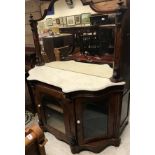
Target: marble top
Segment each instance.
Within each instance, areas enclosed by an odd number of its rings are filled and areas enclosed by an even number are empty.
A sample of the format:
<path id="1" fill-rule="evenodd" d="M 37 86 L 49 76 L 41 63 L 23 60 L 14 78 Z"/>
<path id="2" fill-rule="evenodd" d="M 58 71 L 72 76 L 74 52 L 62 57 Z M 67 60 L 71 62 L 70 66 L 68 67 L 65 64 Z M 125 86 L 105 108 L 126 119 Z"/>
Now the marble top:
<path id="1" fill-rule="evenodd" d="M 122 85 L 126 83 L 122 81 L 123 82 L 114 83 L 110 81 L 110 77 L 112 76 L 112 68 L 108 65 L 104 65 L 90 64 L 72 61 L 58 61 L 56 62 L 52 62 L 48 63 L 43 66 L 37 66 L 29 71 L 29 75 L 28 80 L 36 80 L 42 82 L 61 88 L 64 93 L 66 93 L 83 90 L 92 91 L 96 91 L 104 89 L 111 86 Z"/>

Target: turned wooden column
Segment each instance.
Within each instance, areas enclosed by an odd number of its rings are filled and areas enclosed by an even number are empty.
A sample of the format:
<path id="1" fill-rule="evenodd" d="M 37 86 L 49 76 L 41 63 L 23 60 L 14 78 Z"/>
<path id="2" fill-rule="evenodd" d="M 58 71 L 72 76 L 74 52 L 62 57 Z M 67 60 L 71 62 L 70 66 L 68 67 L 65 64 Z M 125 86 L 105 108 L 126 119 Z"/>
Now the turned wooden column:
<path id="1" fill-rule="evenodd" d="M 41 54 L 41 48 L 39 40 L 38 32 L 37 28 L 37 24 L 38 24 L 36 20 L 34 20 L 32 15 L 30 15 L 30 21 L 29 19 L 30 23 L 30 24 L 33 36 L 34 43 L 35 47 L 36 55 L 36 65 L 39 66 L 44 65 L 45 64 L 43 58 Z"/>
<path id="2" fill-rule="evenodd" d="M 115 33 L 115 45 L 114 58 L 114 62 L 113 75 L 111 79 L 112 82 L 119 82 L 123 80 L 122 76 L 121 75 L 121 69 L 120 64 L 121 66 L 121 60 L 122 52 L 126 52 L 124 51 L 122 51 L 123 38 L 122 25 L 123 18 L 125 13 L 127 9 L 123 4 L 124 2 L 120 0 L 118 3 L 119 7 L 119 8 L 116 13 L 115 24 L 116 24 Z"/>
<path id="3" fill-rule="evenodd" d="M 115 33 L 115 40 L 114 63 L 113 74 L 111 78 L 111 81 L 114 82 L 119 82 L 123 80 L 122 75 L 122 69 L 121 71 L 122 65 L 122 52 L 126 52 L 127 51 L 123 51 L 123 38 L 124 32 L 122 28 L 123 26 L 124 28 L 124 22 L 123 24 L 124 16 L 125 14 L 130 0 L 126 0 L 126 4 L 125 2 L 124 4 L 125 0 L 116 0 L 104 1 L 104 0 L 99 2 L 95 1 L 89 1 L 81 0 L 83 4 L 84 5 L 88 5 L 92 8 L 91 9 L 98 13 L 105 14 L 115 13 L 116 14 L 115 19 L 115 26 L 116 24 Z"/>

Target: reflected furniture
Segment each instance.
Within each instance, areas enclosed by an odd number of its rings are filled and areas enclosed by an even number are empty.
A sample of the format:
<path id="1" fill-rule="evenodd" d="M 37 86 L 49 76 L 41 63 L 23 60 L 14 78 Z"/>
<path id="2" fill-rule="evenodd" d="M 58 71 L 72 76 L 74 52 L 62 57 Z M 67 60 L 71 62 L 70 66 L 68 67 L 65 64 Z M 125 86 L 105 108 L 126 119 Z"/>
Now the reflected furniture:
<path id="1" fill-rule="evenodd" d="M 128 123 L 129 109 L 129 57 L 129 37 L 129 1 L 121 0 L 120 1 L 112 0 L 104 1 L 106 0 L 81 0 L 84 5 L 88 5 L 95 11 L 102 14 L 114 14 L 115 23 L 109 25 L 105 24 L 92 26 L 95 30 L 99 29 L 101 33 L 99 35 L 86 30 L 91 28 L 79 28 L 80 34 L 76 39 L 82 41 L 83 45 L 80 45 L 81 49 L 81 54 L 73 55 L 67 59 L 77 61 L 91 63 L 91 65 L 97 65 L 93 63 L 99 63 L 97 68 L 101 68 L 99 64 L 109 64 L 112 68 L 108 67 L 112 73 L 110 77 L 100 77 L 95 74 L 89 76 L 87 73 L 77 72 L 73 70 L 65 70 L 60 67 L 59 69 L 54 67 L 47 66 L 43 60 L 41 53 L 41 51 L 37 29 L 37 22 L 45 18 L 47 11 L 51 9 L 57 0 L 52 0 L 47 10 L 46 9 L 41 19 L 34 20 L 31 15 L 30 22 L 33 34 L 36 53 L 36 67 L 29 72 L 30 76 L 29 82 L 31 86 L 39 119 L 39 124 L 42 129 L 51 133 L 61 140 L 69 144 L 71 149 L 72 153 L 78 153 L 83 150 L 89 150 L 97 153 L 101 151 L 109 145 L 119 146 L 121 140 L 120 137 L 123 130 Z M 100 84 L 101 88 L 92 90 L 88 89 L 83 89 L 83 86 L 80 90 L 68 91 L 64 91 L 61 86 L 62 84 L 68 87 L 68 80 L 71 87 L 75 85 L 83 78 L 89 80 L 79 86 L 87 85 L 87 87 L 96 86 L 93 82 L 89 83 L 91 79 L 96 78 L 95 82 L 104 80 L 104 82 Z M 100 42 L 95 42 L 97 36 L 101 36 Z M 38 80 L 32 73 L 34 70 L 38 75 Z M 90 46 L 91 40 L 94 47 Z M 51 80 L 55 79 L 56 83 Z M 107 33 L 108 37 L 104 37 Z M 106 38 L 109 40 L 101 40 Z M 67 76 L 68 72 L 71 76 Z M 48 78 L 47 82 L 44 78 Z M 50 72 L 50 67 L 53 70 Z M 94 50 L 98 51 L 93 53 Z M 47 74 L 44 73 L 48 70 Z M 108 55 L 106 54 L 108 49 Z M 73 74 L 75 75 L 73 79 Z"/>
<path id="2" fill-rule="evenodd" d="M 104 54 L 108 54 L 113 55 L 114 53 L 114 31 L 115 25 L 113 24 L 109 25 L 104 25 L 92 26 L 94 25 L 88 26 L 80 26 L 72 27 L 60 28 L 60 32 L 65 33 L 72 33 L 74 37 L 75 42 L 75 46 L 80 48 L 80 53 L 84 54 L 87 53 L 90 55 L 96 55 L 103 56 Z"/>
<path id="3" fill-rule="evenodd" d="M 60 50 L 63 48 L 70 49 L 68 52 L 68 49 L 66 54 L 65 51 L 61 53 L 61 58 L 62 58 L 66 55 L 70 55 L 68 54 L 72 53 L 72 51 L 74 47 L 73 38 L 72 34 L 66 33 L 62 33 L 60 34 L 59 34 L 51 36 L 44 37 L 42 38 L 43 42 L 44 51 L 47 55 L 48 59 L 48 62 L 55 61 L 56 59 L 55 53 L 55 49 Z"/>

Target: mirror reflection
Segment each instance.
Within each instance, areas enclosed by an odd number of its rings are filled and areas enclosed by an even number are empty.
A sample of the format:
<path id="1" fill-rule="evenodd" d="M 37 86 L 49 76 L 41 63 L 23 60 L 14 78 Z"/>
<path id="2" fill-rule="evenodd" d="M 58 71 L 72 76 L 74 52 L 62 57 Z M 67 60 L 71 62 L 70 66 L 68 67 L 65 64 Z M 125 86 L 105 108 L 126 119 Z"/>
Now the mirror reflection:
<path id="1" fill-rule="evenodd" d="M 103 63 L 102 58 L 113 61 L 114 50 L 115 26 L 115 19 L 113 14 L 100 14 L 95 12 L 91 9 L 89 5 L 85 5 L 79 0 L 68 1 L 66 0 L 58 0 L 54 5 L 52 9 L 48 11 L 47 16 L 43 20 L 38 22 L 38 31 L 40 43 L 42 51 L 41 51 L 44 58 L 45 62 L 58 61 L 74 59 L 77 61 L 91 62 L 98 63 Z M 42 9 L 46 8 L 50 4 L 50 0 L 49 2 L 42 2 Z"/>

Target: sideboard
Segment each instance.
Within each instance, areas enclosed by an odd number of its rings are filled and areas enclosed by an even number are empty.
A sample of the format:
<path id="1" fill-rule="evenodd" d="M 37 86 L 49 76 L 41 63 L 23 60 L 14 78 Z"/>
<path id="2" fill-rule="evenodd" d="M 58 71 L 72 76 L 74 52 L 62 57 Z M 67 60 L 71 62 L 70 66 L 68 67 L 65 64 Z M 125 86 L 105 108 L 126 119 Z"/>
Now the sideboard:
<path id="1" fill-rule="evenodd" d="M 80 46 L 80 55 L 72 55 L 72 59 L 80 61 L 85 61 L 89 63 L 94 63 L 94 59 L 98 63 L 107 65 L 110 64 L 112 72 L 109 76 L 105 78 L 99 77 L 95 74 L 89 76 L 83 72 L 73 76 L 74 71 L 70 70 L 70 75 L 68 75 L 68 70 L 64 70 L 61 64 L 59 69 L 54 67 L 52 68 L 52 72 L 45 72 L 51 68 L 45 63 L 41 54 L 41 47 L 39 41 L 37 26 L 38 22 L 42 20 L 46 17 L 48 10 L 51 10 L 54 5 L 59 0 L 54 0 L 50 2 L 48 9 L 45 9 L 43 16 L 39 19 L 34 20 L 32 15 L 30 18 L 30 23 L 33 35 L 36 52 L 36 65 L 35 69 L 30 70 L 31 73 L 35 70 L 39 79 L 36 79 L 36 74 L 32 75 L 30 74 L 31 78 L 29 82 L 31 86 L 39 119 L 39 124 L 44 131 L 48 131 L 54 135 L 59 139 L 69 144 L 71 148 L 72 153 L 78 153 L 83 150 L 89 150 L 98 153 L 106 147 L 110 145 L 119 146 L 121 133 L 128 122 L 129 110 L 129 69 L 130 71 L 129 62 L 129 55 L 130 51 L 129 44 L 129 14 L 129 0 L 120 0 L 118 1 L 114 0 L 106 1 L 102 0 L 98 1 L 81 0 L 83 5 L 89 5 L 94 11 L 105 15 L 114 14 L 114 23 L 109 25 L 96 25 L 83 28 L 78 27 L 78 28 L 61 29 L 61 32 L 69 33 L 73 34 L 74 38 L 75 46 Z M 69 91 L 65 91 L 61 86 L 72 88 L 76 84 L 76 88 L 81 88 L 81 89 Z M 106 70 L 102 69 L 102 75 L 110 73 Z M 100 66 L 93 70 L 96 74 Z M 86 72 L 91 71 L 95 64 L 93 64 L 92 68 L 86 70 Z M 74 34 L 77 29 L 80 35 Z M 76 66 L 74 65 L 70 65 L 68 69 Z M 83 69 L 83 67 L 76 67 L 76 69 Z M 98 88 L 100 89 L 90 89 L 92 87 Z M 96 35 L 98 31 L 101 35 Z M 83 78 L 84 82 L 79 81 Z M 82 89 L 85 87 L 90 88 L 88 89 Z M 67 31 L 73 30 L 73 33 Z M 49 80 L 44 80 L 44 77 Z"/>
<path id="2" fill-rule="evenodd" d="M 35 101 L 37 109 L 39 120 L 39 124 L 44 131 L 48 131 L 55 135 L 58 139 L 66 142 L 70 145 L 72 153 L 78 153 L 83 150 L 89 150 L 95 152 L 99 152 L 109 145 L 119 146 L 120 142 L 120 135 L 124 128 L 128 124 L 129 102 L 129 92 L 124 92 L 124 86 L 112 86 L 102 90 L 98 91 L 79 91 L 67 93 L 62 92 L 60 88 L 41 82 L 37 81 L 30 81 L 32 87 L 35 95 Z"/>

